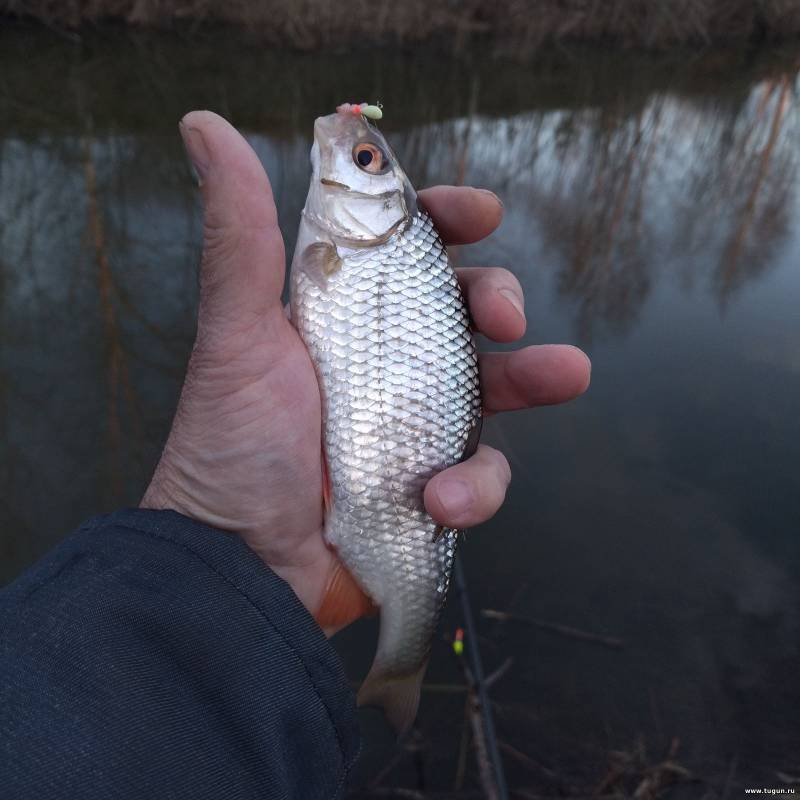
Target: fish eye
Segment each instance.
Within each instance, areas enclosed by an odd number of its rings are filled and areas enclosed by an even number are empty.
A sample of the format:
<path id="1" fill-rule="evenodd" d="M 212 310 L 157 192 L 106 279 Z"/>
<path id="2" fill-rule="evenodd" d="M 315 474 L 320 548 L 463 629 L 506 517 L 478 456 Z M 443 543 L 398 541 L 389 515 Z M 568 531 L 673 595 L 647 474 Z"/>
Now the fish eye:
<path id="1" fill-rule="evenodd" d="M 355 145 L 353 149 L 353 159 L 355 163 L 361 170 L 371 174 L 382 174 L 388 171 L 390 163 L 382 149 L 374 144 L 367 142 L 363 142 Z"/>

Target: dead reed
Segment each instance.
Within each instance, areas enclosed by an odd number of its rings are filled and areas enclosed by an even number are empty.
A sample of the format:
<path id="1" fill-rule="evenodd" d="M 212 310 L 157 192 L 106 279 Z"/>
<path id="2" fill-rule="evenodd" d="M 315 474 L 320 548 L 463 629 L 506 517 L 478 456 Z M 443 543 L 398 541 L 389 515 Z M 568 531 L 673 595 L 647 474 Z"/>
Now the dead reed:
<path id="1" fill-rule="evenodd" d="M 111 21 L 132 26 L 166 28 L 181 26 L 199 27 L 219 23 L 247 28 L 265 42 L 292 46 L 302 49 L 322 49 L 355 44 L 412 43 L 444 37 L 459 46 L 474 34 L 487 34 L 506 43 L 508 48 L 524 54 L 544 44 L 565 41 L 608 41 L 627 46 L 656 49 L 675 45 L 702 44 L 748 40 L 774 40 L 800 37 L 800 2 L 796 0 L 593 0 L 456 0 L 436 4 L 425 0 L 247 0 L 9 0 L 0 0 L 0 16 L 33 18 L 52 26 L 71 28 Z"/>

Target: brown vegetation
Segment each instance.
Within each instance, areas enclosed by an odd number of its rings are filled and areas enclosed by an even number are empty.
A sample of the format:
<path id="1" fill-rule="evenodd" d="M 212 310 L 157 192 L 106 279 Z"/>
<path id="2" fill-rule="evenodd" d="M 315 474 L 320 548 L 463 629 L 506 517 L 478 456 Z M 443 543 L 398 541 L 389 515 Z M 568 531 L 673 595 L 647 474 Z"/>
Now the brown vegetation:
<path id="1" fill-rule="evenodd" d="M 700 44 L 736 40 L 782 39 L 800 36 L 800 2 L 796 0 L 593 0 L 455 0 L 445 3 L 432 3 L 427 0 L 261 0 L 178 0 L 0 0 L 0 14 L 39 19 L 47 24 L 70 28 L 112 20 L 135 26 L 164 27 L 218 23 L 243 26 L 268 42 L 286 44 L 305 49 L 335 47 L 345 44 L 387 42 L 417 42 L 439 37 L 461 44 L 472 34 L 491 34 L 518 51 L 527 52 L 543 44 L 567 40 L 607 40 L 631 46 L 653 48 L 679 44 Z"/>

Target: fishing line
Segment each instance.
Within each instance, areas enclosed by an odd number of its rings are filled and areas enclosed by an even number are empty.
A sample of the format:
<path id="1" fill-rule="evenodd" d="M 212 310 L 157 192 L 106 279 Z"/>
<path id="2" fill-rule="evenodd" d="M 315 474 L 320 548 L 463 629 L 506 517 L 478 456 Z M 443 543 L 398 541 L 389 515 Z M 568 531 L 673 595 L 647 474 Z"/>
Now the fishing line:
<path id="1" fill-rule="evenodd" d="M 480 704 L 480 714 L 486 739 L 487 749 L 495 779 L 499 800 L 508 800 L 508 792 L 503 765 L 499 751 L 491 704 L 485 684 L 483 667 L 479 647 L 475 622 L 471 607 L 465 575 L 460 558 L 456 558 L 454 571 L 456 587 L 466 630 L 467 650 Z"/>

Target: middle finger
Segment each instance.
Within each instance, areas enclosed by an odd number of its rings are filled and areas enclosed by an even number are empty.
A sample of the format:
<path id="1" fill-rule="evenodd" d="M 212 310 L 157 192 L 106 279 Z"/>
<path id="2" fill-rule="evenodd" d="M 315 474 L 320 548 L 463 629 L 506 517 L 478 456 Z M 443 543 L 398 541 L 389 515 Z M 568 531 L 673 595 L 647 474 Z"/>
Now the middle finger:
<path id="1" fill-rule="evenodd" d="M 488 414 L 566 402 L 580 395 L 588 388 L 591 374 L 591 364 L 585 353 L 572 345 L 535 345 L 511 352 L 480 354 L 479 361 L 484 414 Z"/>
<path id="2" fill-rule="evenodd" d="M 456 271 L 468 308 L 476 329 L 481 333 L 496 342 L 512 342 L 518 340 L 524 334 L 526 326 L 523 293 L 518 280 L 510 271 L 502 268 L 481 267 L 479 268 L 461 268 Z"/>

